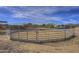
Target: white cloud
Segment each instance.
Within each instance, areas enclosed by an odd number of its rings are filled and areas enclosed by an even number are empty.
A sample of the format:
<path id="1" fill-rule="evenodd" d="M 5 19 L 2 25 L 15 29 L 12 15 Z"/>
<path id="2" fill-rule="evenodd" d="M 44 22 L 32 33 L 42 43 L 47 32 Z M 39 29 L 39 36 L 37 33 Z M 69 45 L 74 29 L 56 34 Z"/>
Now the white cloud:
<path id="1" fill-rule="evenodd" d="M 35 20 L 57 20 L 55 21 L 60 20 L 64 19 L 61 17 L 52 16 L 52 17 L 44 15 L 44 13 L 49 13 L 53 12 L 51 13 L 56 12 L 56 9 L 53 9 L 53 10 L 49 8 L 50 9 L 40 8 L 36 8 L 38 9 L 32 8 L 31 9 L 31 10 L 20 11 L 14 10 L 13 11 L 13 16 L 12 14 L 13 18 L 23 18 Z"/>
<path id="2" fill-rule="evenodd" d="M 58 22 L 67 23 L 76 23 L 77 21 L 73 19 L 70 18 L 72 18 L 77 16 L 78 15 L 74 16 L 70 16 L 66 17 L 69 19 L 67 21 L 63 19 L 65 19 L 65 18 L 59 15 L 57 16 L 48 16 L 44 14 L 48 14 L 52 13 L 52 14 L 59 11 L 67 11 L 71 10 L 75 8 L 78 8 L 76 7 L 72 8 L 74 7 L 69 8 L 71 7 L 18 7 L 20 8 L 14 7 L 3 7 L 5 8 L 12 12 L 13 14 L 12 13 L 12 18 L 20 18 L 31 19 L 39 22 L 41 20 L 53 20 Z M 1 6 L 0 8 L 2 8 Z"/>

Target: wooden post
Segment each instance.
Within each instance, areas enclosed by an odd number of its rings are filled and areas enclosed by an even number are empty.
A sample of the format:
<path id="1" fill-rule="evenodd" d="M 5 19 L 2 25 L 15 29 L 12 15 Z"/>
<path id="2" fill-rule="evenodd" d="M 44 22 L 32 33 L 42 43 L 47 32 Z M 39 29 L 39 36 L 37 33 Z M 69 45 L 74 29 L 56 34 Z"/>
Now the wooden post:
<path id="1" fill-rule="evenodd" d="M 36 40 L 38 40 L 38 31 L 40 30 L 36 30 Z"/>
<path id="2" fill-rule="evenodd" d="M 9 31 L 10 39 L 12 39 L 12 33 L 10 29 Z"/>
<path id="3" fill-rule="evenodd" d="M 67 33 L 66 28 L 64 32 L 65 36 L 64 34 L 65 41 L 66 39 L 66 31 Z"/>
<path id="4" fill-rule="evenodd" d="M 51 29 L 49 30 L 48 28 L 48 42 L 49 40 L 49 34 Z"/>
<path id="5" fill-rule="evenodd" d="M 75 28 L 73 28 L 73 35 L 75 35 Z"/>
<path id="6" fill-rule="evenodd" d="M 27 41 L 28 39 L 28 30 L 27 32 Z"/>
<path id="7" fill-rule="evenodd" d="M 17 29 L 18 35 L 18 39 L 21 39 L 19 38 L 20 36 L 20 32 L 19 34 L 20 30 L 20 27 L 18 25 L 18 31 Z"/>

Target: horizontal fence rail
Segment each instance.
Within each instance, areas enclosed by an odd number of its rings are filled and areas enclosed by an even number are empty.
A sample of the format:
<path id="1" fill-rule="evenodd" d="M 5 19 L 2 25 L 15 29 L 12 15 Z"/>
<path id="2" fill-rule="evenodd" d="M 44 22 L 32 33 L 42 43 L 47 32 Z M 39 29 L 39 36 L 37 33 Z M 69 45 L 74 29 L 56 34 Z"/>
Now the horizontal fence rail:
<path id="1" fill-rule="evenodd" d="M 0 35 L 9 35 L 10 33 L 10 31 L 8 30 L 0 30 Z"/>
<path id="2" fill-rule="evenodd" d="M 11 30 L 10 35 L 11 40 L 25 41 L 34 42 L 45 42 L 58 41 L 65 40 L 73 36 L 74 35 L 74 31 L 69 29 L 32 29 L 30 30 Z"/>

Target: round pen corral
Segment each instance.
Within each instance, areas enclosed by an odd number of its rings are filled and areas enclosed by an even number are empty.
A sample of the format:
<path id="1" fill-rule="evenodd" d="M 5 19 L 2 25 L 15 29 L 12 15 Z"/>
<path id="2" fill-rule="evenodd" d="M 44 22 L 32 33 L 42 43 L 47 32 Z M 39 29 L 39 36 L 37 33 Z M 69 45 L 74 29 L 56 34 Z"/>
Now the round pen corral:
<path id="1" fill-rule="evenodd" d="M 30 42 L 42 43 L 47 42 L 55 42 L 67 40 L 75 36 L 74 32 L 73 34 L 74 31 L 70 29 L 43 29 L 45 28 L 41 29 L 39 28 L 37 29 L 33 29 L 19 30 L 11 30 L 10 35 L 10 39 L 15 41 L 19 41 Z"/>

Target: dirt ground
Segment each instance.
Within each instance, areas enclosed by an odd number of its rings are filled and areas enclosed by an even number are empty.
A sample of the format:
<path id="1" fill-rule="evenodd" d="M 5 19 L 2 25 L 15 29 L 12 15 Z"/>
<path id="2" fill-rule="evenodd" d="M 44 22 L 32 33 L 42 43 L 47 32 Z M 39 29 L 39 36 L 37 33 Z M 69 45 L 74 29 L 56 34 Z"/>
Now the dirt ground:
<path id="1" fill-rule="evenodd" d="M 10 40 L 10 36 L 9 35 L 5 36 L 5 35 L 0 36 L 0 52 L 5 52 L 3 53 L 7 52 L 5 53 L 9 52 L 7 53 L 18 53 L 16 52 L 21 53 L 34 53 L 32 52 L 37 53 L 78 53 L 79 51 L 79 27 L 78 27 L 74 29 L 75 31 L 75 35 L 77 36 L 72 39 L 66 41 L 58 42 L 46 43 L 42 44 L 30 43 L 24 42 L 12 41 Z"/>

